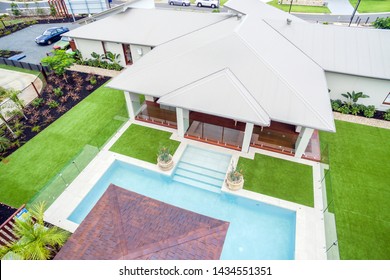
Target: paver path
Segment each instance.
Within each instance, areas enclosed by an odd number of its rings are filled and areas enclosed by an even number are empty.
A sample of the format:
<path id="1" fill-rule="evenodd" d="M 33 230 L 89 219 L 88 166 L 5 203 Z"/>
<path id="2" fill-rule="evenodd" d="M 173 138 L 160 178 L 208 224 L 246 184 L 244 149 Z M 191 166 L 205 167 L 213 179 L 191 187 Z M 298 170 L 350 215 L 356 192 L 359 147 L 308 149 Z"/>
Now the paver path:
<path id="1" fill-rule="evenodd" d="M 372 126 L 381 128 L 390 129 L 390 121 L 381 120 L 351 115 L 343 114 L 336 112 L 334 112 L 334 117 L 336 120 L 340 120 L 355 123 Z"/>
<path id="2" fill-rule="evenodd" d="M 328 2 L 328 7 L 331 12 L 331 14 L 338 15 L 352 15 L 354 8 L 350 3 L 348 0 L 324 0 L 324 2 Z M 358 12 L 355 13 L 358 14 Z"/>

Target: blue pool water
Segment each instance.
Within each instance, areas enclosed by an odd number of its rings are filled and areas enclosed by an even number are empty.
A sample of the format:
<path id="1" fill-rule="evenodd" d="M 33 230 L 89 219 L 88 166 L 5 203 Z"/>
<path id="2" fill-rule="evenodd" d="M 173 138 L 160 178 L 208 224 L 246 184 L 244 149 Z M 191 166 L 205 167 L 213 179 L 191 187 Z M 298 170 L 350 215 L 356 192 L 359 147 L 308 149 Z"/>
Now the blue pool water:
<path id="1" fill-rule="evenodd" d="M 222 252 L 221 259 L 293 259 L 295 248 L 295 234 L 296 212 L 229 194 L 207 190 L 203 188 L 196 187 L 174 180 L 175 174 L 171 177 L 147 170 L 119 161 L 115 161 L 67 219 L 80 224 L 108 187 L 110 183 L 169 204 L 189 210 L 203 215 L 230 222 L 229 228 Z"/>

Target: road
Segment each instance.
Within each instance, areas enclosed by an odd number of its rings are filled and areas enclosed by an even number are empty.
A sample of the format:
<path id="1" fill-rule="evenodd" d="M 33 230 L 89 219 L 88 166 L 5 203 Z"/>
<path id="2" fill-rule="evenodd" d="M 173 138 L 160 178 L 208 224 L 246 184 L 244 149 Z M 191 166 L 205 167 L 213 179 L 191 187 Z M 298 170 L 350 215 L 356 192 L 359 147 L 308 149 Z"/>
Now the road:
<path id="1" fill-rule="evenodd" d="M 292 13 L 296 16 L 307 21 L 314 22 L 327 22 L 332 23 L 336 22 L 345 23 L 349 23 L 351 15 L 336 15 L 314 14 L 302 14 Z M 212 12 L 213 9 L 205 7 L 197 7 L 193 5 L 188 7 L 176 6 L 171 6 L 167 3 L 157 3 L 154 5 L 158 8 L 170 9 L 181 10 L 194 10 L 208 12 Z M 368 22 L 373 22 L 378 17 L 386 17 L 390 16 L 390 13 L 385 13 L 381 14 L 360 14 L 355 16 L 353 23 L 358 17 L 361 19 L 360 23 L 365 23 L 367 18 L 369 18 Z M 0 13 L 4 13 L 6 8 L 10 8 L 10 4 L 8 3 L 0 2 Z M 47 6 L 47 2 L 37 2 L 39 6 L 44 7 L 42 6 Z M 220 9 L 221 12 L 225 12 L 228 10 L 222 6 Z M 30 7 L 34 7 L 35 3 L 30 5 Z M 119 3 L 121 1 L 114 1 L 114 3 L 117 2 Z M 23 7 L 23 4 L 18 4 L 22 7 Z"/>

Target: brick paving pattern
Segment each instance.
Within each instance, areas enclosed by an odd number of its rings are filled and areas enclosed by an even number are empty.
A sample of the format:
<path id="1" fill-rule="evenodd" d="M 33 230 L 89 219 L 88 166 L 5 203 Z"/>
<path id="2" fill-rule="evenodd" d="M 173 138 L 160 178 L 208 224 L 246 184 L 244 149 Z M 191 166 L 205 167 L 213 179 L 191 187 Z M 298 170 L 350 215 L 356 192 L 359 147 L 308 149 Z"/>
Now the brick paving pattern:
<path id="1" fill-rule="evenodd" d="M 115 260 L 119 259 L 188 260 L 212 260 L 220 258 L 229 223 L 202 215 L 167 204 L 118 187 L 111 184 L 101 198 L 54 259 L 61 259 Z"/>

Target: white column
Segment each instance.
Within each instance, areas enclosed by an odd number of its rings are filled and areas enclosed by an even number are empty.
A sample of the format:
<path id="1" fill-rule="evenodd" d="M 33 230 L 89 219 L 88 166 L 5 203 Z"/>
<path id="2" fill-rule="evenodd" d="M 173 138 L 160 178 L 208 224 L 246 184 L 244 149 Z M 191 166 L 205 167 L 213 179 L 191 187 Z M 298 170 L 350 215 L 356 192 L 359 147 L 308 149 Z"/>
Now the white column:
<path id="1" fill-rule="evenodd" d="M 180 108 L 176 108 L 177 124 L 178 129 L 178 133 L 179 137 L 184 137 L 185 132 L 186 132 L 189 127 L 189 110 Z"/>
<path id="2" fill-rule="evenodd" d="M 242 152 L 246 152 L 246 154 L 249 150 L 250 145 L 253 133 L 254 124 L 252 123 L 246 123 L 245 131 L 244 136 L 243 142 L 242 145 Z"/>
<path id="3" fill-rule="evenodd" d="M 153 96 L 145 95 L 145 99 L 146 101 L 155 102 L 155 100 Z"/>
<path id="4" fill-rule="evenodd" d="M 140 106 L 139 95 L 134 93 L 129 93 L 131 92 L 124 91 L 125 98 L 128 115 L 130 119 L 134 120 L 138 110 L 139 110 Z"/>
<path id="5" fill-rule="evenodd" d="M 299 135 L 295 145 L 295 157 L 300 158 L 301 158 L 305 151 L 308 145 L 314 131 L 314 129 L 305 127 L 302 127 L 302 128 Z"/>

